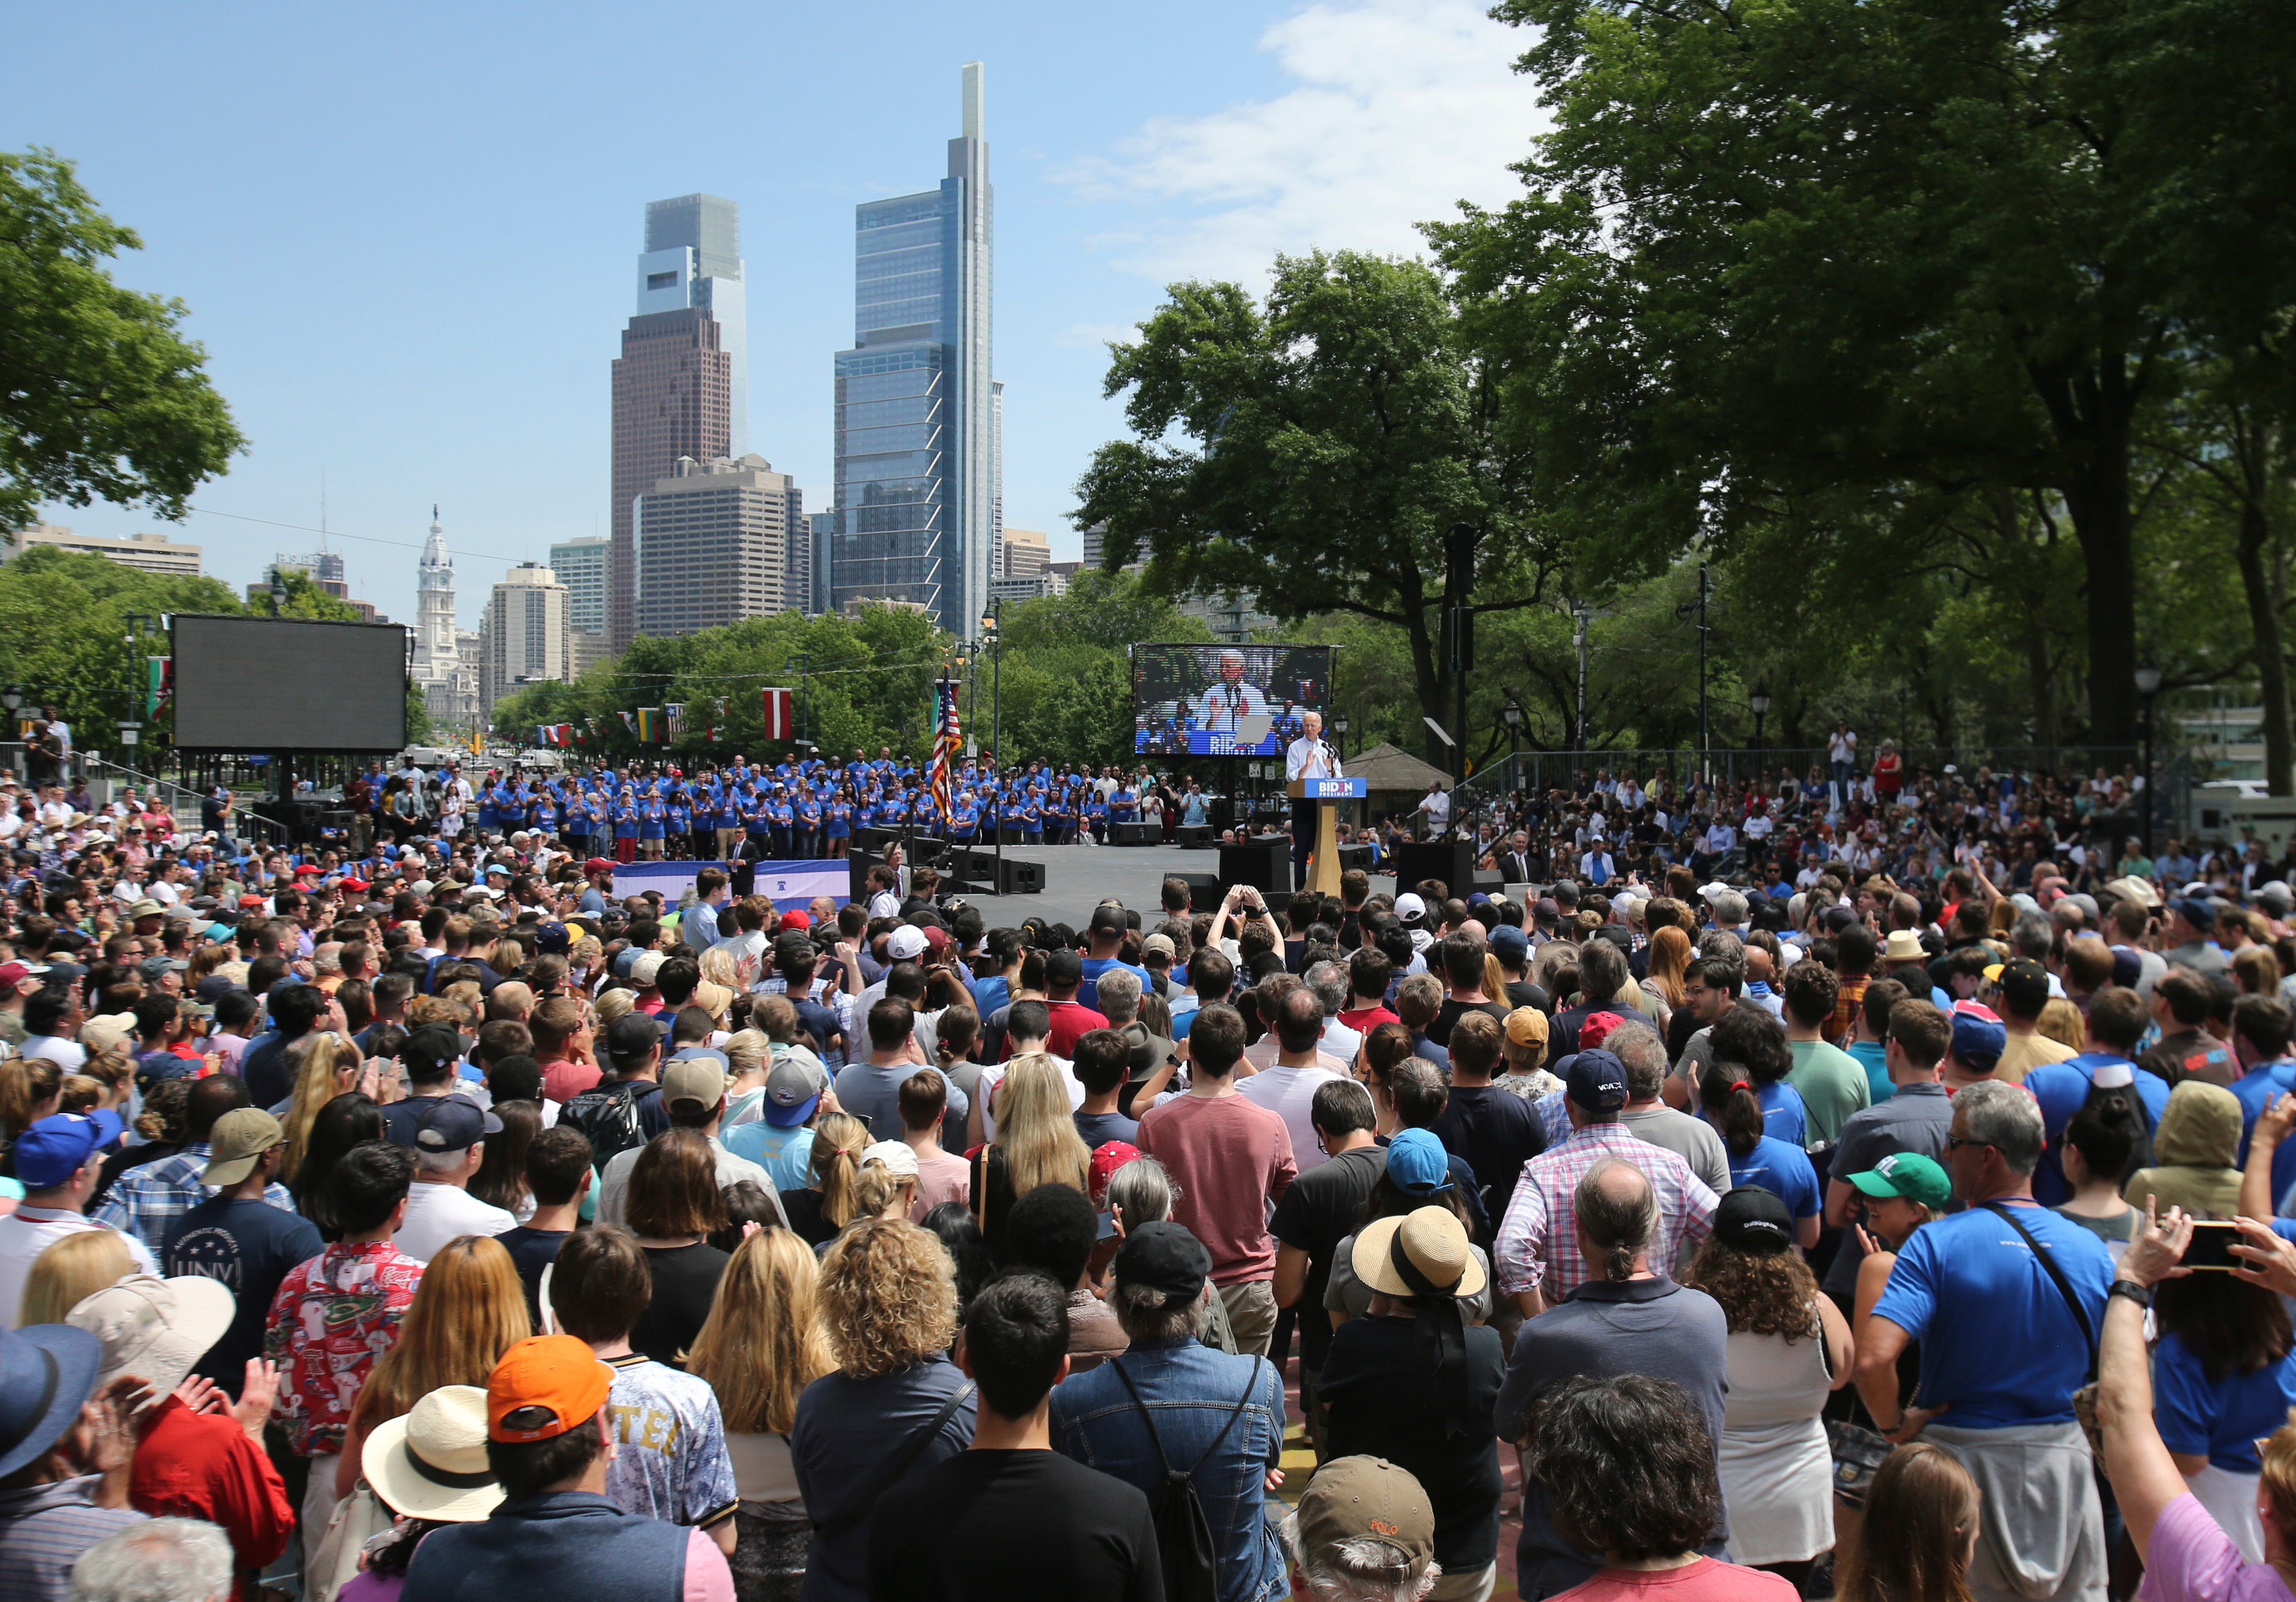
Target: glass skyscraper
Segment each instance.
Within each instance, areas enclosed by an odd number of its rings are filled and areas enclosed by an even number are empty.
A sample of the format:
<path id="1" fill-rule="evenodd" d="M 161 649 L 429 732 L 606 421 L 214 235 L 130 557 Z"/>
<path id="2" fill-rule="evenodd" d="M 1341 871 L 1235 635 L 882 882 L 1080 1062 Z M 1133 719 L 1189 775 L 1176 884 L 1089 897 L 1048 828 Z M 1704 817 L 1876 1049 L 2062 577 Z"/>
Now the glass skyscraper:
<path id="1" fill-rule="evenodd" d="M 738 203 L 731 200 L 701 192 L 647 203 L 644 251 L 638 260 L 637 309 L 639 315 L 687 308 L 707 310 L 720 326 L 720 346 L 731 358 L 729 454 L 738 457 L 747 452 L 746 303 L 743 263 L 740 253 Z"/>
<path id="2" fill-rule="evenodd" d="M 983 121 L 983 67 L 974 62 L 963 68 L 962 132 L 948 143 L 948 174 L 937 189 L 857 207 L 856 346 L 835 356 L 835 505 L 831 513 L 827 581 L 832 607 L 863 597 L 922 603 L 951 632 L 969 635 L 990 596 L 1000 516 L 1001 445 L 997 388 L 992 375 L 992 203 Z"/>

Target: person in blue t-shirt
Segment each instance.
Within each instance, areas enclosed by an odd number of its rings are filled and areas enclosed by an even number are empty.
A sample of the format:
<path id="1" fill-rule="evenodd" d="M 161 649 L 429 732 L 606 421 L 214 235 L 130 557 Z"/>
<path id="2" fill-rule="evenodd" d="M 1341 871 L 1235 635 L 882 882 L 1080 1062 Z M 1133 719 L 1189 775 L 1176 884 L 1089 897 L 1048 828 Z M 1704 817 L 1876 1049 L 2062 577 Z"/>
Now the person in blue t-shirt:
<path id="1" fill-rule="evenodd" d="M 2198 1272 L 2164 1280 L 2156 1287 L 2153 1309 L 2160 1335 L 2153 1370 L 2155 1421 L 2162 1439 L 2194 1493 L 2253 1562 L 2262 1558 L 2263 1533 L 2255 1511 L 2261 1464 L 2256 1443 L 2286 1422 L 2296 1400 L 2296 1359 L 2272 1291 L 2220 1272 Z"/>
<path id="2" fill-rule="evenodd" d="M 1777 1138 L 1767 1132 L 1767 1117 L 1753 1084 L 1735 1065 L 1710 1062 L 1702 1072 L 1699 1089 L 1704 1116 L 1723 1139 L 1733 1186 L 1758 1185 L 1780 1197 L 1795 1221 L 1795 1242 L 1806 1251 L 1815 1246 L 1819 1235 L 1822 1197 L 1815 1167 L 1799 1141 Z"/>
<path id="3" fill-rule="evenodd" d="M 1978 1595 L 2101 1596 L 2107 1557 L 2092 1458 L 2072 1406 L 2073 1393 L 2090 1379 L 2113 1269 L 2108 1248 L 2092 1231 L 2034 1201 L 2031 1181 L 2046 1140 L 2040 1109 L 2021 1085 L 1980 1081 L 1957 1091 L 1947 1158 L 1956 1192 L 1970 1208 L 1924 1224 L 1898 1254 L 1879 1301 L 1859 1331 L 1856 1381 L 1878 1429 L 1895 1443 L 1924 1435 L 1959 1457 L 1989 1500 L 2014 1492 L 2014 1516 L 1981 1521 L 1970 1578 Z M 1897 1361 L 1912 1342 L 1920 1342 L 1918 1405 L 1900 1409 Z"/>
<path id="4" fill-rule="evenodd" d="M 804 859 L 815 859 L 821 855 L 821 833 L 824 819 L 821 803 L 809 786 L 800 793 L 795 808 L 798 855 Z"/>
<path id="5" fill-rule="evenodd" d="M 834 860 L 847 857 L 855 821 L 853 805 L 849 798 L 849 791 L 840 789 L 824 809 L 825 829 L 824 839 L 828 855 Z"/>
<path id="6" fill-rule="evenodd" d="M 2062 1062 L 2037 1065 L 2028 1071 L 2023 1086 L 2041 1108 L 2047 1144 L 2034 1177 L 2034 1195 L 2044 1206 L 2060 1206 L 2072 1194 L 2063 1177 L 2059 1154 L 2063 1130 L 2087 1099 L 2099 1069 L 2111 1064 L 2133 1075 L 2134 1090 L 2144 1110 L 2148 1129 L 2156 1128 L 2167 1108 L 2170 1089 L 2162 1079 L 2133 1061 L 2135 1048 L 2149 1021 L 2145 1004 L 2135 990 L 2109 986 L 2092 996 L 2086 1025 L 2087 1050 Z"/>
<path id="7" fill-rule="evenodd" d="M 633 792 L 626 789 L 615 804 L 612 813 L 616 860 L 624 864 L 636 860 L 639 841 L 640 820 Z"/>

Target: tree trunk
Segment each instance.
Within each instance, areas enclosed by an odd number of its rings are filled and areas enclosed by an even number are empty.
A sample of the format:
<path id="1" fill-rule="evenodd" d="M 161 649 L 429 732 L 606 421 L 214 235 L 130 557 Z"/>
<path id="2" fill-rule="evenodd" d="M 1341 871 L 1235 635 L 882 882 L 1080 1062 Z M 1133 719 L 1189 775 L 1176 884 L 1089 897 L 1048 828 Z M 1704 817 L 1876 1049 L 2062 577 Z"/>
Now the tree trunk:
<path id="1" fill-rule="evenodd" d="M 2134 673 L 2137 653 L 2130 472 L 2132 421 L 2138 391 L 2121 343 L 2107 336 L 2089 361 L 2030 370 L 2067 468 L 2060 487 L 2083 552 L 2086 570 L 2091 747 L 2128 747 L 2138 744 L 2138 713 Z"/>
<path id="2" fill-rule="evenodd" d="M 2260 445 L 2243 463 L 2244 493 L 2241 510 L 2238 563 L 2251 620 L 2260 693 L 2265 754 L 2265 776 L 2270 796 L 2284 797 L 2296 793 L 2296 751 L 2292 751 L 2288 675 L 2280 615 L 2281 584 L 2276 581 L 2276 565 L 2267 559 L 2271 527 L 2263 497 L 2268 493 Z"/>
<path id="3" fill-rule="evenodd" d="M 1414 679 L 1423 715 L 1443 722 L 1447 676 L 1439 666 L 1447 658 L 1449 644 L 1448 608 L 1443 609 L 1440 635 L 1431 640 L 1426 625 L 1423 607 L 1413 604 L 1406 597 L 1406 633 L 1410 645 Z M 1456 776 L 1460 765 L 1439 738 L 1423 724 L 1425 760 L 1440 770 Z"/>

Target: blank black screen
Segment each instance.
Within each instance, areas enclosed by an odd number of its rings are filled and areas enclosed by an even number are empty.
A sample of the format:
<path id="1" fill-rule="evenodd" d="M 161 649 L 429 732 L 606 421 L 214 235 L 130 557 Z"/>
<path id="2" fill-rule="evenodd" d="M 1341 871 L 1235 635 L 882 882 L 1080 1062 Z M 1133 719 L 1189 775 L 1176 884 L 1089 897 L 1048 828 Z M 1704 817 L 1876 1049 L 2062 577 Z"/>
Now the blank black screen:
<path id="1" fill-rule="evenodd" d="M 175 743 L 181 748 L 256 751 L 397 751 L 405 746 L 406 630 L 400 625 L 179 614 L 173 619 Z"/>

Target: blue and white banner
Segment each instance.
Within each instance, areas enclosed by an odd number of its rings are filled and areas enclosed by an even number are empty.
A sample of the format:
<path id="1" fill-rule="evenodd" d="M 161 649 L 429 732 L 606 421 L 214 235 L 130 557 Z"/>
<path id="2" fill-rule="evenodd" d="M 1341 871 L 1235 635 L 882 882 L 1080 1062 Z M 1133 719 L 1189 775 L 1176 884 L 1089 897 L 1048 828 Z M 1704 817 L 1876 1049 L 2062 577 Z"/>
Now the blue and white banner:
<path id="1" fill-rule="evenodd" d="M 768 897 L 777 911 L 803 911 L 817 897 L 831 896 L 840 908 L 849 900 L 852 864 L 842 858 L 761 862 L 755 865 L 753 893 Z"/>
<path id="2" fill-rule="evenodd" d="M 840 859 L 764 861 L 755 864 L 754 893 L 769 897 L 777 911 L 807 909 L 813 899 L 828 895 L 841 907 L 849 897 L 851 863 Z M 617 864 L 613 873 L 613 894 L 617 899 L 649 892 L 659 892 L 666 909 L 676 909 L 704 868 L 718 867 L 732 872 L 731 863 L 705 861 L 665 861 Z"/>

